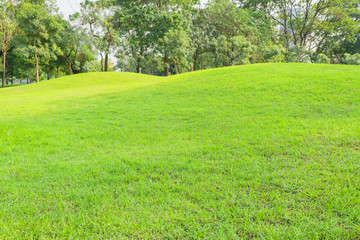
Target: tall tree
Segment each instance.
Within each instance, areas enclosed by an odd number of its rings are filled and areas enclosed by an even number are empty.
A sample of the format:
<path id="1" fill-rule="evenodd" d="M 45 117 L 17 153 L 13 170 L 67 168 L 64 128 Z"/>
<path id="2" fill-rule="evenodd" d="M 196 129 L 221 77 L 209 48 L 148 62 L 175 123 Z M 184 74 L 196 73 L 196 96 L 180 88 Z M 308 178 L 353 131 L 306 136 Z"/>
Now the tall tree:
<path id="1" fill-rule="evenodd" d="M 56 44 L 60 47 L 62 55 L 61 58 L 65 60 L 67 64 L 67 75 L 71 75 L 73 73 L 72 69 L 72 65 L 75 61 L 80 51 L 82 43 L 84 40 L 84 35 L 81 30 L 77 27 L 71 25 L 68 21 L 62 20 L 61 19 L 61 23 L 63 27 L 62 31 L 60 32 L 60 36 Z"/>
<path id="2" fill-rule="evenodd" d="M 90 34 L 94 39 L 94 42 L 100 53 L 103 63 L 103 58 L 104 58 L 104 65 L 103 69 L 105 72 L 109 71 L 109 57 L 111 52 L 117 45 L 119 41 L 119 37 L 118 30 L 114 27 L 114 23 L 116 19 L 114 17 L 114 13 L 116 6 L 112 4 L 112 1 L 108 1 L 100 0 L 95 2 L 87 0 L 81 4 L 81 12 L 74 15 L 73 18 L 76 19 L 80 19 L 80 23 L 84 26 L 88 26 Z M 104 53 L 105 57 L 102 56 Z"/>
<path id="3" fill-rule="evenodd" d="M 205 53 L 210 50 L 210 43 L 212 39 L 214 31 L 214 26 L 209 24 L 210 14 L 209 8 L 201 8 L 199 9 L 197 8 L 193 10 L 191 15 L 192 17 L 191 25 L 189 33 L 191 41 L 191 44 L 193 52 L 192 56 L 193 64 L 193 71 L 199 70 L 199 65 L 201 56 Z"/>
<path id="4" fill-rule="evenodd" d="M 13 69 L 14 76 L 21 80 L 26 79 L 28 84 L 30 79 L 33 75 L 34 75 L 32 70 L 34 65 L 33 62 L 34 62 L 26 48 L 15 48 L 11 53 L 9 57 L 10 63 Z"/>
<path id="5" fill-rule="evenodd" d="M 347 32 L 346 37 L 352 34 L 354 23 L 351 19 L 349 11 L 357 0 L 239 0 L 242 6 L 263 11 L 266 15 L 269 21 L 274 21 L 280 27 L 279 36 L 283 43 L 285 48 L 289 51 L 292 46 L 304 47 L 308 50 L 312 50 L 318 52 L 327 44 L 325 40 L 332 38 L 332 41 L 340 41 L 345 40 L 338 38 L 340 32 L 343 31 Z"/>
<path id="6" fill-rule="evenodd" d="M 181 30 L 183 27 L 184 17 L 183 13 L 185 9 L 193 5 L 187 0 L 166 0 L 162 1 L 152 0 L 128 1 L 125 0 L 121 1 L 117 1 L 119 8 L 117 12 L 116 19 L 118 19 L 117 26 L 122 28 L 125 32 L 124 36 L 126 40 L 127 46 L 123 51 L 132 58 L 136 60 L 136 67 L 138 73 L 144 61 L 149 55 L 152 55 L 159 45 L 160 42 L 169 31 L 174 30 Z M 168 75 L 169 70 L 168 66 L 169 58 L 165 53 L 164 58 L 165 75 Z"/>
<path id="7" fill-rule="evenodd" d="M 188 53 L 189 49 L 190 41 L 189 37 L 185 31 L 174 30 L 170 30 L 159 42 L 159 51 L 162 55 L 164 59 L 165 76 L 168 76 L 169 74 L 170 63 L 172 63 L 175 69 L 175 74 L 179 74 L 179 68 L 186 68 L 188 64 L 186 57 Z"/>
<path id="8" fill-rule="evenodd" d="M 355 26 L 355 34 L 352 36 L 354 37 L 344 36 L 347 33 L 343 33 L 342 39 L 343 39 L 338 46 L 338 48 L 334 49 L 334 54 L 339 61 L 341 63 L 345 53 L 351 54 L 360 54 L 360 2 L 356 2 L 358 3 L 354 3 L 354 6 L 350 14 L 352 20 L 356 23 Z"/>
<path id="9" fill-rule="evenodd" d="M 3 87 L 5 86 L 6 76 L 6 56 L 11 46 L 11 42 L 14 38 L 17 32 L 17 23 L 14 18 L 15 10 L 14 12 L 14 7 L 12 3 L 4 2 L 0 5 L 0 39 L 2 58 L 3 67 L 2 86 Z"/>
<path id="10" fill-rule="evenodd" d="M 45 8 L 39 5 L 25 4 L 21 9 L 18 14 L 18 22 L 23 34 L 23 39 L 22 43 L 32 52 L 35 59 L 36 79 L 37 83 L 40 81 L 39 58 L 41 55 L 45 55 L 49 53 L 50 48 L 56 48 L 55 39 L 59 37 L 58 34 L 62 26 L 57 22 L 55 17 L 48 12 Z"/>
<path id="11" fill-rule="evenodd" d="M 214 43 L 213 47 L 214 49 L 214 57 L 216 66 L 221 67 L 225 66 L 229 66 L 240 65 L 250 63 L 249 59 L 255 50 L 255 48 L 250 41 L 243 36 L 237 36 L 228 38 L 222 34 Z"/>

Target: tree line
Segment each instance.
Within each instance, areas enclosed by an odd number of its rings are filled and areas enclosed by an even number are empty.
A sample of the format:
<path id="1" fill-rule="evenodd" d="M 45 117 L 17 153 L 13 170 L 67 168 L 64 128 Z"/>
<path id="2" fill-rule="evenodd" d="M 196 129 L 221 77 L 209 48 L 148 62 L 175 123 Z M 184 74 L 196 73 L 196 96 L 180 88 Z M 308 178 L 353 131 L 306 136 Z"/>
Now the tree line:
<path id="1" fill-rule="evenodd" d="M 152 74 L 168 75 L 197 70 L 254 63 L 277 62 L 302 62 L 344 64 L 360 64 L 360 2 L 356 0 L 210 0 L 204 4 L 197 0 L 99 0 L 95 1 L 85 0 L 81 5 L 81 10 L 66 20 L 58 11 L 54 0 L 0 0 L 0 36 L 2 67 L 2 87 L 15 79 L 27 82 L 92 71 L 111 71 L 116 70 Z M 115 55 L 118 63 L 113 67 L 109 60 Z"/>

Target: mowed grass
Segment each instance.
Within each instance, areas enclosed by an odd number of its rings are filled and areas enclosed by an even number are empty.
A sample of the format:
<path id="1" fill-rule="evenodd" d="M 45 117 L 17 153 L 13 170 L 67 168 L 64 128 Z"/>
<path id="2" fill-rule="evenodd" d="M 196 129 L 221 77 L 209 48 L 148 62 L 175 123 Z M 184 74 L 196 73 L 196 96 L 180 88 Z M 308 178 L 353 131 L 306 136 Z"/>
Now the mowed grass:
<path id="1" fill-rule="evenodd" d="M 304 64 L 265 64 L 210 70 L 163 78 L 124 73 L 95 73 L 72 76 L 31 85 L 0 90 L 0 239 L 258 239 L 359 239 L 360 232 L 360 67 Z"/>

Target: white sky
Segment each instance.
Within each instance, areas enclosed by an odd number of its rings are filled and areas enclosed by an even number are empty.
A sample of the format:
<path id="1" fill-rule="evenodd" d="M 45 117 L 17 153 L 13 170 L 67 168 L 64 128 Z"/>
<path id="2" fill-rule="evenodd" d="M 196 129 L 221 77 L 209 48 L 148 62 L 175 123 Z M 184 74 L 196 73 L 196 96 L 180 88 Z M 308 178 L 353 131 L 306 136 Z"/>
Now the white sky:
<path id="1" fill-rule="evenodd" d="M 70 15 L 80 11 L 80 3 L 84 1 L 82 0 L 57 0 L 57 5 L 62 13 L 63 13 L 66 18 Z"/>

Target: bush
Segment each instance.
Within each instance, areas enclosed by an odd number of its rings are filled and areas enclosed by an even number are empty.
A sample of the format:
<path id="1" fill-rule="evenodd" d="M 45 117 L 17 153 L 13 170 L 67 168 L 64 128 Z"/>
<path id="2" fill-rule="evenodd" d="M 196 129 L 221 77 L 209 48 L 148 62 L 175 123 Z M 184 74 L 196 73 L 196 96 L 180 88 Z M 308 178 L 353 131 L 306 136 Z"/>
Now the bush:
<path id="1" fill-rule="evenodd" d="M 293 46 L 288 53 L 288 57 L 287 61 L 290 62 L 300 62 L 307 63 L 311 62 L 311 52 L 307 51 L 305 47 L 295 46 Z"/>
<path id="2" fill-rule="evenodd" d="M 266 62 L 285 62 L 285 55 L 286 49 L 283 47 L 279 45 L 272 45 L 274 46 L 269 46 L 269 47 L 265 49 L 263 56 Z"/>
<path id="3" fill-rule="evenodd" d="M 320 53 L 317 57 L 316 61 L 315 62 L 317 63 L 330 64 L 330 58 L 324 54 Z"/>
<path id="4" fill-rule="evenodd" d="M 360 65 L 360 54 L 358 53 L 353 55 L 346 53 L 343 58 L 343 60 L 342 60 L 344 64 L 355 65 Z"/>

